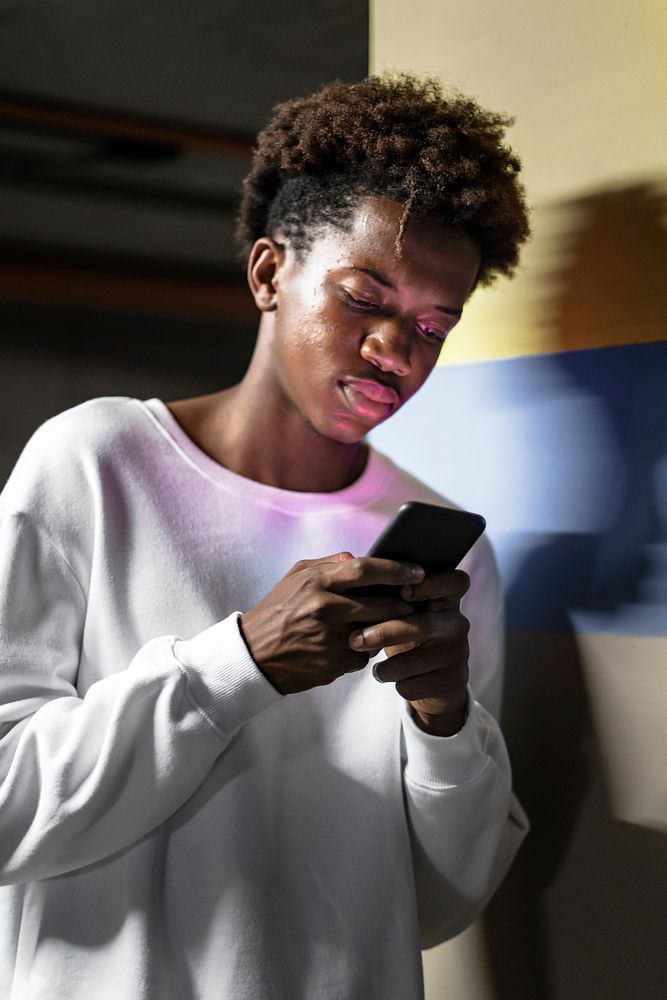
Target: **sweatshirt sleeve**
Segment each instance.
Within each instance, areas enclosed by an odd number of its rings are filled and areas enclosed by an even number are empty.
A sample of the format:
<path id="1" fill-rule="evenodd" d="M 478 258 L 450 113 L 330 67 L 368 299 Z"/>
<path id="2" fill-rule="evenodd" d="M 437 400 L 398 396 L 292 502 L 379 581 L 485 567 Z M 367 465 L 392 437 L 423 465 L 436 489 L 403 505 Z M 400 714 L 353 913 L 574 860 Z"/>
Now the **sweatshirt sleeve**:
<path id="1" fill-rule="evenodd" d="M 24 513 L 4 512 L 0 515 L 0 883 L 32 881 L 82 868 L 129 846 L 174 813 L 197 789 L 241 726 L 281 699 L 250 658 L 233 614 L 188 641 L 165 635 L 154 639 L 138 650 L 131 663 L 119 663 L 117 672 L 95 682 L 81 698 L 75 686 L 85 611 L 85 595 L 67 559 L 46 532 Z"/>
<path id="2" fill-rule="evenodd" d="M 470 575 L 471 585 L 461 608 L 470 621 L 470 686 L 468 690 L 468 715 L 461 732 L 446 738 L 426 734 L 415 724 L 408 703 L 404 703 L 402 718 L 403 785 L 410 833 L 423 947 L 431 947 L 458 934 L 478 916 L 502 880 L 529 828 L 527 817 L 512 791 L 511 767 L 502 734 L 494 716 L 499 714 L 503 671 L 504 623 L 502 587 L 490 544 L 482 538 L 463 567 Z"/>
<path id="3" fill-rule="evenodd" d="M 423 947 L 431 947 L 458 934 L 480 913 L 504 877 L 528 829 L 526 816 L 511 790 L 511 772 L 503 737 L 495 720 L 478 702 L 474 702 L 469 691 L 470 710 L 464 728 L 454 736 L 446 738 L 427 735 L 413 721 L 406 702 L 403 717 L 404 773 L 403 782 L 411 841 Z"/>

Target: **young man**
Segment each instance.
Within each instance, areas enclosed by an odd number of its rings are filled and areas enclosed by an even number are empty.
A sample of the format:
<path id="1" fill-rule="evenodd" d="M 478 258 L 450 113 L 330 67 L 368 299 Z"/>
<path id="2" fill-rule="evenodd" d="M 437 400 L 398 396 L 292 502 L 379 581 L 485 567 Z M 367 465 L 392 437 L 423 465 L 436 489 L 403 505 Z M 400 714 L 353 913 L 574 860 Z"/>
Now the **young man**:
<path id="1" fill-rule="evenodd" d="M 239 216 L 251 288 L 261 316 L 256 352 L 243 382 L 228 391 L 167 405 L 158 400 L 97 399 L 48 421 L 29 442 L 0 501 L 0 626 L 2 630 L 0 782 L 0 994 L 16 1000 L 188 1000 L 421 998 L 420 949 L 455 935 L 477 915 L 503 876 L 526 830 L 525 817 L 512 797 L 509 762 L 493 715 L 501 666 L 502 599 L 490 545 L 477 542 L 460 572 L 425 577 L 421 568 L 362 556 L 397 507 L 407 499 L 446 502 L 363 443 L 367 432 L 394 413 L 423 384 L 474 286 L 513 268 L 528 226 L 514 158 L 502 142 L 504 120 L 462 97 L 443 97 L 437 85 L 405 77 L 330 85 L 308 98 L 279 106 L 259 141 Z M 392 584 L 393 597 L 364 596 L 359 587 Z M 368 668 L 369 659 L 385 647 L 392 654 Z"/>

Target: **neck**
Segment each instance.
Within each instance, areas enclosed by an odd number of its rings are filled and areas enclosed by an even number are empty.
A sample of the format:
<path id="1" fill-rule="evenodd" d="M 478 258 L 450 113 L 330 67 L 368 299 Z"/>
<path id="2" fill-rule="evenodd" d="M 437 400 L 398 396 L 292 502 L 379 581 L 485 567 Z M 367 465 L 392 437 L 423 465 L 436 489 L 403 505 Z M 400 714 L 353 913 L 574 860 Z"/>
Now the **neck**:
<path id="1" fill-rule="evenodd" d="M 298 412 L 285 413 L 284 407 L 266 391 L 266 383 L 259 378 L 252 362 L 242 382 L 227 390 L 195 400 L 171 404 L 172 413 L 192 438 L 209 456 L 229 470 L 252 480 L 282 489 L 300 492 L 333 492 L 344 488 L 354 482 L 364 470 L 368 450 L 363 442 L 344 444 L 325 438 L 303 421 Z"/>
<path id="2" fill-rule="evenodd" d="M 296 420 L 286 422 L 284 415 L 279 423 L 272 418 L 271 407 L 255 405 L 256 398 L 245 381 L 228 392 L 216 419 L 218 429 L 221 463 L 232 471 L 256 481 L 282 489 L 303 492 L 330 492 L 342 489 L 354 482 L 362 472 L 366 462 L 367 450 L 365 444 L 344 445 L 323 438 L 311 427 Z"/>

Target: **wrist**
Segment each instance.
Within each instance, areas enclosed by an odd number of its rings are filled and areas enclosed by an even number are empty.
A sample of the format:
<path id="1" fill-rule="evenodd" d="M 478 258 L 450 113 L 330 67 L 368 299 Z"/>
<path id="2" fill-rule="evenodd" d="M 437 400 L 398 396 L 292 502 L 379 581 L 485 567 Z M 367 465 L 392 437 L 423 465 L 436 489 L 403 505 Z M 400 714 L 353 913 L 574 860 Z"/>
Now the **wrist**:
<path id="1" fill-rule="evenodd" d="M 442 737 L 450 737 L 456 735 L 463 727 L 467 718 L 467 707 L 465 703 L 461 708 L 445 713 L 434 715 L 421 712 L 411 705 L 411 714 L 417 726 L 424 732 L 430 735 Z"/>

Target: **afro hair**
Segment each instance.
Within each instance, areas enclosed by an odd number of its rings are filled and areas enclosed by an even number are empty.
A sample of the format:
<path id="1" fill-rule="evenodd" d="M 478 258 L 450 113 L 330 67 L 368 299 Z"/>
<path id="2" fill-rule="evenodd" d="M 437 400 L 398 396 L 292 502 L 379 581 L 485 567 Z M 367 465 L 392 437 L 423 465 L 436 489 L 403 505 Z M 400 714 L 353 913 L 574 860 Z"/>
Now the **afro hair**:
<path id="1" fill-rule="evenodd" d="M 512 118 L 483 109 L 476 101 L 457 92 L 444 92 L 438 80 L 405 74 L 369 77 L 357 83 L 331 82 L 309 96 L 277 104 L 267 125 L 258 135 L 250 172 L 244 183 L 236 233 L 244 256 L 259 237 L 282 234 L 300 258 L 309 249 L 315 236 L 327 225 L 345 229 L 361 196 L 386 196 L 404 205 L 404 223 L 409 215 L 428 216 L 460 229 L 476 240 L 482 254 L 477 284 L 488 284 L 499 274 L 512 275 L 518 261 L 519 246 L 530 234 L 523 189 L 518 179 L 521 163 L 504 141 L 505 128 L 512 124 Z"/>

